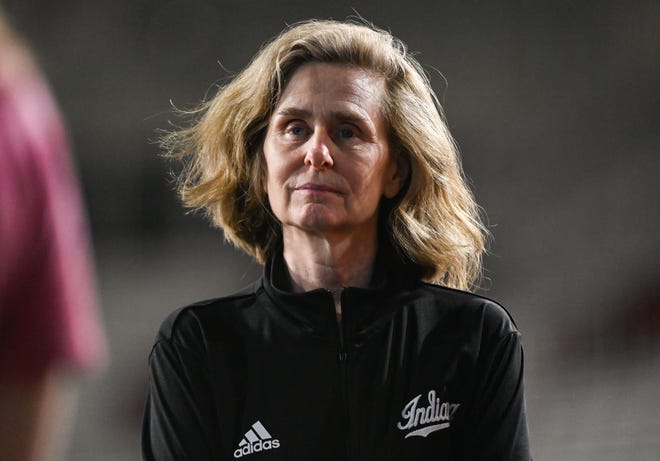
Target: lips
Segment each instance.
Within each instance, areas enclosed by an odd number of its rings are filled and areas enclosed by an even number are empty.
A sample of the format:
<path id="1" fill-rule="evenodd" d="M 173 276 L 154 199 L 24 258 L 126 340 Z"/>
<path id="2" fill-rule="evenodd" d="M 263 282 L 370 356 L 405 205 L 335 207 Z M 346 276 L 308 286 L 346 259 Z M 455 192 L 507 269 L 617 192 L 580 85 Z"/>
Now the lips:
<path id="1" fill-rule="evenodd" d="M 331 193 L 340 194 L 339 190 L 331 186 L 325 184 L 313 183 L 306 183 L 300 186 L 295 189 L 299 191 L 320 192 L 324 192 Z"/>

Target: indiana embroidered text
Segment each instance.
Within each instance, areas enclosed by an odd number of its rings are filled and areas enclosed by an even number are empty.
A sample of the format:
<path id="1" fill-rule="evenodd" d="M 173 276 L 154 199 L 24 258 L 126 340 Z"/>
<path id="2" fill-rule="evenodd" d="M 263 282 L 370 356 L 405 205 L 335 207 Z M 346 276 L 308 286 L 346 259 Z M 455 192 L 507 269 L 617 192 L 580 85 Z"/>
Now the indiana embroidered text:
<path id="1" fill-rule="evenodd" d="M 403 431 L 413 430 L 405 435 L 405 438 L 416 436 L 426 437 L 430 433 L 450 427 L 451 418 L 460 405 L 456 403 L 442 402 L 434 390 L 430 390 L 427 395 L 428 401 L 428 406 L 420 406 L 421 394 L 412 399 L 403 409 L 401 413 L 402 421 L 397 423 L 397 428 Z"/>

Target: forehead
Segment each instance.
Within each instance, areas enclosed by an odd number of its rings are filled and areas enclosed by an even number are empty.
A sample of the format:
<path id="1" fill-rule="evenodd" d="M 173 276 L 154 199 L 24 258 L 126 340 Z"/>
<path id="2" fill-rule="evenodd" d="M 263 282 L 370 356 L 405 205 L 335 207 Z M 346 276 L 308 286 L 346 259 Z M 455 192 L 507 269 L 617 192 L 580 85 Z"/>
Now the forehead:
<path id="1" fill-rule="evenodd" d="M 288 105 L 315 105 L 319 104 L 345 106 L 349 108 L 361 108 L 365 110 L 380 110 L 384 100 L 385 81 L 382 76 L 369 70 L 348 64 L 311 62 L 300 66 L 290 77 L 276 107 L 276 110 Z"/>

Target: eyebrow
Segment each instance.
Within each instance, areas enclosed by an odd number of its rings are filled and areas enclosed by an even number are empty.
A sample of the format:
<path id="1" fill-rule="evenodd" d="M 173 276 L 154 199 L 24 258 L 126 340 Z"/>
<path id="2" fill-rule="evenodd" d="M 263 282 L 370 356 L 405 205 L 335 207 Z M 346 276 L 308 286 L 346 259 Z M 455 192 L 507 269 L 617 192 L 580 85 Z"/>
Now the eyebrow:
<path id="1" fill-rule="evenodd" d="M 329 116 L 333 119 L 345 122 L 361 122 L 372 123 L 371 119 L 358 113 L 350 111 L 331 111 Z M 284 107 L 276 112 L 275 115 L 280 116 L 288 117 L 288 116 L 304 118 L 308 118 L 312 115 L 311 111 L 304 109 L 293 107 Z"/>

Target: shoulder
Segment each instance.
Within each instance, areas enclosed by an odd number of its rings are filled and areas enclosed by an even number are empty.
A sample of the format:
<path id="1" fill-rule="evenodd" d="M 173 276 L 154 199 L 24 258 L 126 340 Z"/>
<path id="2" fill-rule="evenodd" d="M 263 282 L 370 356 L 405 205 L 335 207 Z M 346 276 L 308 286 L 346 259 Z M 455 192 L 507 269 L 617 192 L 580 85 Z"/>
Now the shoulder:
<path id="1" fill-rule="evenodd" d="M 512 316 L 505 307 L 495 300 L 469 292 L 427 283 L 422 283 L 418 290 L 422 300 L 433 308 L 460 319 L 461 323 L 468 324 L 474 329 L 480 330 L 483 336 L 493 336 L 502 337 L 511 334 L 520 334 Z"/>
<path id="2" fill-rule="evenodd" d="M 257 281 L 232 295 L 204 300 L 176 309 L 167 316 L 161 324 L 156 339 L 156 343 L 164 341 L 188 348 L 196 348 L 216 329 L 236 323 L 241 315 L 241 311 L 254 307 L 261 284 Z"/>

